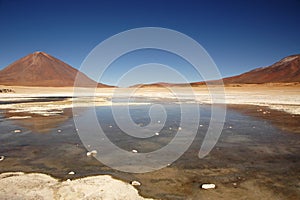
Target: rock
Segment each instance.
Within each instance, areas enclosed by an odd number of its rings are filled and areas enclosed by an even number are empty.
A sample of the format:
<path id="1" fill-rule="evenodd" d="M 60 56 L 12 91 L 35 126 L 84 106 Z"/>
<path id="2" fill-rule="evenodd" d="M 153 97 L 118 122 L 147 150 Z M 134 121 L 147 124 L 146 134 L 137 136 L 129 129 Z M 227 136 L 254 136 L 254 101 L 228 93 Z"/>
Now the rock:
<path id="1" fill-rule="evenodd" d="M 131 151 L 134 153 L 138 153 L 138 151 L 134 149 Z"/>
<path id="2" fill-rule="evenodd" d="M 210 189 L 215 189 L 216 187 L 216 185 L 214 184 L 202 184 L 201 187 L 203 189 L 207 189 L 205 190 Z"/>
<path id="3" fill-rule="evenodd" d="M 56 131 L 59 133 L 62 131 L 60 129 Z"/>
<path id="4" fill-rule="evenodd" d="M 87 152 L 87 156 L 90 156 L 88 157 L 93 156 L 94 156 L 98 153 L 97 152 L 96 150 L 92 150 L 92 151 Z"/>
<path id="5" fill-rule="evenodd" d="M 22 131 L 18 129 L 13 131 L 15 132 L 13 133 L 20 133 Z"/>
<path id="6" fill-rule="evenodd" d="M 65 181 L 70 182 L 71 182 L 71 179 L 68 179 Z"/>
<path id="7" fill-rule="evenodd" d="M 3 88 L 4 89 L 0 89 L 0 93 L 15 93 L 15 91 L 11 89 Z"/>
<path id="8" fill-rule="evenodd" d="M 237 187 L 237 183 L 233 183 L 233 186 L 236 187 Z"/>
<path id="9" fill-rule="evenodd" d="M 140 182 L 136 181 L 131 181 L 131 185 L 136 186 L 140 186 L 142 184 Z"/>
<path id="10" fill-rule="evenodd" d="M 178 130 L 182 130 L 182 128 L 180 127 L 178 127 Z"/>
<path id="11" fill-rule="evenodd" d="M 157 132 L 154 134 L 157 136 L 160 134 Z"/>
<path id="12" fill-rule="evenodd" d="M 0 161 L 3 161 L 5 158 L 5 156 L 0 156 Z"/>
<path id="13" fill-rule="evenodd" d="M 203 127 L 202 123 L 201 125 L 200 123 L 199 127 Z"/>
<path id="14" fill-rule="evenodd" d="M 75 173 L 74 171 L 71 171 L 67 174 L 72 175 L 76 174 Z"/>
<path id="15" fill-rule="evenodd" d="M 158 121 L 158 123 L 161 123 L 161 121 Z"/>
<path id="16" fill-rule="evenodd" d="M 112 125 L 110 125 L 109 128 L 112 128 Z"/>

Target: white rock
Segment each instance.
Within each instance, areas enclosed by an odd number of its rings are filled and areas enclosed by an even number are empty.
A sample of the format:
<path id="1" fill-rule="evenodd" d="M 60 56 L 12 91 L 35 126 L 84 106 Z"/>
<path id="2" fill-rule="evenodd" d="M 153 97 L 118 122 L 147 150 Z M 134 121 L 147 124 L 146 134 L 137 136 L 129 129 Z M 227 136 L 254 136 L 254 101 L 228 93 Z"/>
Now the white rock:
<path id="1" fill-rule="evenodd" d="M 170 128 L 169 126 L 169 130 L 172 130 L 171 126 Z"/>
<path id="2" fill-rule="evenodd" d="M 178 130 L 182 130 L 182 128 L 180 127 L 178 127 Z"/>
<path id="3" fill-rule="evenodd" d="M 158 123 L 161 123 L 161 121 L 158 121 Z"/>
<path id="4" fill-rule="evenodd" d="M 18 129 L 13 131 L 15 132 L 13 133 L 20 133 L 22 131 Z"/>
<path id="5" fill-rule="evenodd" d="M 91 152 L 87 152 L 86 155 L 88 156 L 92 156 L 92 153 Z"/>
<path id="6" fill-rule="evenodd" d="M 60 133 L 62 131 L 60 129 L 56 131 Z"/>
<path id="7" fill-rule="evenodd" d="M 96 150 L 92 150 L 92 151 L 87 152 L 87 156 L 94 156 L 98 153 L 97 152 Z"/>
<path id="8" fill-rule="evenodd" d="M 132 180 L 131 185 L 136 186 L 140 186 L 141 184 L 141 183 L 137 181 L 133 181 Z"/>
<path id="9" fill-rule="evenodd" d="M 112 128 L 112 125 L 110 125 L 109 128 Z"/>
<path id="10" fill-rule="evenodd" d="M 67 174 L 72 175 L 76 174 L 75 173 L 74 171 L 71 171 Z"/>
<path id="11" fill-rule="evenodd" d="M 131 151 L 134 153 L 138 153 L 138 151 L 134 149 Z"/>
<path id="12" fill-rule="evenodd" d="M 5 156 L 0 156 L 0 161 L 3 161 L 5 158 Z"/>
<path id="13" fill-rule="evenodd" d="M 71 182 L 71 179 L 68 179 L 65 181 L 70 182 Z"/>
<path id="14" fill-rule="evenodd" d="M 214 184 L 202 184 L 201 187 L 203 189 L 215 189 L 216 185 Z"/>
<path id="15" fill-rule="evenodd" d="M 157 136 L 160 134 L 157 132 L 154 134 Z"/>
<path id="16" fill-rule="evenodd" d="M 203 127 L 202 123 L 200 126 L 199 124 L 199 127 Z"/>
<path id="17" fill-rule="evenodd" d="M 229 126 L 229 129 L 232 129 L 232 126 Z"/>

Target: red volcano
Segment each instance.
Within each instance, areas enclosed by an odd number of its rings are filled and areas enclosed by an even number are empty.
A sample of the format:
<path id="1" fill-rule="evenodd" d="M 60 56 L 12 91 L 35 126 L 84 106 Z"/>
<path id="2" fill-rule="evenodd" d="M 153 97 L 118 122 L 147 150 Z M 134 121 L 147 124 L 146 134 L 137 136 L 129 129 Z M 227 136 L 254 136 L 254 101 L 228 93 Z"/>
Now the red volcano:
<path id="1" fill-rule="evenodd" d="M 92 87 L 96 86 L 101 87 L 110 87 L 107 85 L 97 83 L 76 69 L 54 57 L 50 55 L 43 52 L 35 52 L 24 57 L 11 64 L 2 70 L 0 72 L 0 85 L 21 86 L 31 86 L 54 87 L 73 87 L 76 76 L 78 76 L 80 81 L 80 86 L 88 87 Z"/>

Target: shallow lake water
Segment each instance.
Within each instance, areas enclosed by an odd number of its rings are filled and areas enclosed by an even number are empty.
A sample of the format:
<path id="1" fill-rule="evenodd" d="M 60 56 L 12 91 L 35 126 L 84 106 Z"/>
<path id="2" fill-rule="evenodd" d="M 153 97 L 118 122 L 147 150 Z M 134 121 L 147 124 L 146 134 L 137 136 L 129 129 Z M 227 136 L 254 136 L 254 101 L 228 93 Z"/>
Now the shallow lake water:
<path id="1" fill-rule="evenodd" d="M 0 155 L 5 156 L 5 160 L 0 162 L 0 172 L 8 172 L 17 171 L 46 173 L 63 180 L 101 174 L 110 174 L 114 177 L 129 182 L 136 179 L 143 184 L 138 189 L 141 195 L 148 197 L 166 199 L 199 199 L 207 197 L 208 193 L 200 188 L 202 183 L 213 183 L 217 185 L 216 196 L 222 197 L 230 194 L 232 198 L 249 199 L 246 195 L 255 197 L 254 192 L 265 200 L 269 196 L 261 196 L 264 191 L 269 191 L 282 199 L 300 199 L 300 135 L 277 127 L 269 120 L 242 112 L 243 108 L 234 109 L 228 108 L 223 131 L 215 147 L 205 158 L 199 159 L 198 153 L 210 122 L 211 110 L 210 105 L 200 105 L 200 118 L 197 134 L 192 144 L 180 158 L 166 167 L 159 170 L 147 173 L 129 173 L 117 171 L 103 164 L 93 157 L 86 156 L 87 150 L 80 140 L 74 123 L 72 109 L 65 109 L 62 114 L 51 116 L 43 116 L 27 113 L 12 113 L 7 110 L 2 110 L 0 117 Z M 164 125 L 158 135 L 147 138 L 135 138 L 127 135 L 119 128 L 114 120 L 110 106 L 96 107 L 96 113 L 98 120 L 106 135 L 115 145 L 130 152 L 135 149 L 142 153 L 158 150 L 166 145 L 173 139 L 179 128 L 181 113 L 179 103 L 162 103 L 168 115 Z M 136 105 L 130 106 L 130 113 L 133 120 L 140 127 L 147 126 L 150 122 L 149 111 L 150 105 Z M 84 117 L 93 108 L 81 108 L 80 112 L 76 111 L 76 116 Z M 187 104 L 187 110 L 194 110 L 195 104 Z M 27 116 L 28 118 L 18 119 L 10 118 L 14 116 Z M 75 171 L 76 175 L 68 175 L 69 171 Z M 253 112 L 260 107 L 252 107 Z M 260 194 L 257 188 L 261 189 Z"/>

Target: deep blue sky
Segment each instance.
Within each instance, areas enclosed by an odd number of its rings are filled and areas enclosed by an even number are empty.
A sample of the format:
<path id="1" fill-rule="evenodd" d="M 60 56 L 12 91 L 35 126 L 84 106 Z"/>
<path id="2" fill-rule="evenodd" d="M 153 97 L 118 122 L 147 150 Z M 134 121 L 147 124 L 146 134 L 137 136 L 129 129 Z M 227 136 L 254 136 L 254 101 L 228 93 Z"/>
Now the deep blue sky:
<path id="1" fill-rule="evenodd" d="M 115 34 L 133 28 L 153 26 L 167 28 L 182 32 L 196 40 L 204 47 L 214 60 L 223 76 L 235 75 L 258 67 L 269 65 L 288 55 L 300 53 L 300 0 L 273 1 L 239 0 L 200 1 L 148 0 L 128 1 L 56 0 L 43 1 L 39 0 L 0 0 L 0 70 L 14 61 L 34 51 L 43 51 L 52 55 L 77 68 L 92 49 L 102 41 Z M 115 84 L 117 79 L 118 69 L 111 70 L 103 79 L 104 83 Z M 194 76 L 192 71 L 182 66 L 182 71 L 187 71 L 187 78 L 191 81 L 197 81 L 198 76 Z M 149 53 L 154 56 L 153 59 L 140 60 L 140 64 L 151 61 L 161 61 L 154 58 L 156 53 Z M 133 83 L 142 81 L 137 78 Z M 131 68 L 127 66 L 122 70 Z M 159 79 L 152 81 L 165 81 Z M 155 74 L 148 74 L 149 77 Z"/>

